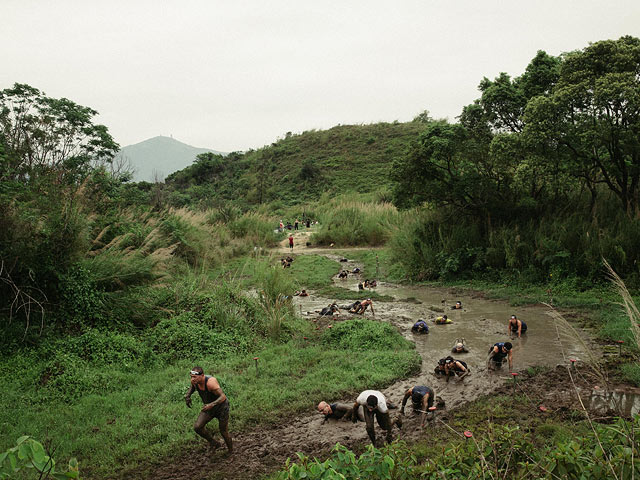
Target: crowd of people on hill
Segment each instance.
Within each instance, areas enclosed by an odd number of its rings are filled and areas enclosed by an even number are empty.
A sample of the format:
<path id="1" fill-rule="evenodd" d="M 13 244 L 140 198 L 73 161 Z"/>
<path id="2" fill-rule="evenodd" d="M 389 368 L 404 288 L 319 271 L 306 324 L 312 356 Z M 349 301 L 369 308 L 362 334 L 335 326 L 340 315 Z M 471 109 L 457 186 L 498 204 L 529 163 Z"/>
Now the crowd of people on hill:
<path id="1" fill-rule="evenodd" d="M 318 221 L 314 221 L 309 218 L 303 217 L 302 221 L 296 218 L 296 219 L 292 221 L 288 220 L 286 223 L 281 219 L 279 223 L 277 229 L 278 232 L 283 232 L 286 230 L 293 231 L 297 231 L 303 227 L 310 228 L 314 225 L 318 224 Z"/>

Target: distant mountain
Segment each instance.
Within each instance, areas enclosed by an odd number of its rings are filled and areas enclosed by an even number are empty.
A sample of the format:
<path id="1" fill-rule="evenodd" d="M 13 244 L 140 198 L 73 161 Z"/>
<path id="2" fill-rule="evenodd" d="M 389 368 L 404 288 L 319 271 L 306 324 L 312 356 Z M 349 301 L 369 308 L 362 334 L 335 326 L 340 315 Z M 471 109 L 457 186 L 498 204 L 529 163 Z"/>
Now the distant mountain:
<path id="1" fill-rule="evenodd" d="M 134 181 L 148 181 L 163 180 L 167 175 L 191 165 L 198 154 L 209 152 L 226 155 L 225 153 L 206 148 L 193 147 L 169 137 L 158 136 L 133 145 L 123 147 L 117 156 L 130 163 L 134 171 Z"/>

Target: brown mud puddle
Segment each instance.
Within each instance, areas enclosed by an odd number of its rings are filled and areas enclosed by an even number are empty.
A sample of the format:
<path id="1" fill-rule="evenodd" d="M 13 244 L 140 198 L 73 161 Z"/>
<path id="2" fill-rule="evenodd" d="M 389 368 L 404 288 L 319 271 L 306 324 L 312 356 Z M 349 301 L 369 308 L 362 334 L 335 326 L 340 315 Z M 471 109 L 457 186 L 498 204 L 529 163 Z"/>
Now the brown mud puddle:
<path id="1" fill-rule="evenodd" d="M 514 348 L 514 371 L 521 372 L 517 386 L 531 397 L 531 415 L 547 415 L 564 410 L 581 408 L 575 390 L 566 372 L 571 359 L 578 359 L 577 366 L 589 360 L 592 351 L 599 354 L 586 335 L 568 328 L 566 324 L 549 315 L 549 309 L 543 306 L 513 307 L 498 301 L 486 300 L 483 295 L 460 290 L 399 286 L 382 283 L 374 291 L 395 297 L 396 302 L 374 302 L 375 316 L 369 310 L 365 317 L 393 323 L 406 338 L 413 340 L 422 359 L 422 369 L 418 375 L 397 382 L 382 391 L 392 401 L 400 405 L 405 389 L 418 384 L 431 386 L 446 403 L 446 409 L 438 413 L 438 419 L 444 422 L 455 409 L 483 395 L 512 392 L 511 376 L 506 365 L 495 373 L 486 370 L 487 351 L 494 342 L 512 341 Z M 233 457 L 224 457 L 225 448 L 210 453 L 203 441 L 197 440 L 189 453 L 140 466 L 134 471 L 123 472 L 119 478 L 188 479 L 207 479 L 216 478 L 239 479 L 255 478 L 281 468 L 287 458 L 295 458 L 296 451 L 319 457 L 326 455 L 337 442 L 357 450 L 369 443 L 363 423 L 353 425 L 349 422 L 322 422 L 322 416 L 314 412 L 314 406 L 310 401 L 309 412 L 275 427 L 261 427 L 252 432 L 233 434 L 235 450 Z M 432 374 L 438 359 L 449 355 L 456 340 L 464 338 L 470 353 L 454 356 L 468 363 L 472 373 L 461 382 L 454 378 L 448 383 Z M 294 299 L 303 315 L 320 327 L 355 316 L 344 312 L 333 319 L 319 319 L 315 312 L 330 303 L 331 299 L 317 297 L 312 293 L 309 297 Z M 429 434 L 419 428 L 418 419 L 410 414 L 406 418 L 402 431 L 395 431 L 393 436 L 410 442 Z M 330 250 L 303 247 L 308 232 L 299 232 L 294 238 L 294 254 L 320 254 L 336 260 L 342 258 Z M 366 291 L 358 291 L 358 283 L 374 275 L 364 272 L 360 275 L 351 275 L 345 280 L 333 279 L 336 285 L 353 291 L 353 300 L 366 298 Z M 521 338 L 511 338 L 507 332 L 507 320 L 513 313 L 526 322 L 530 330 Z M 583 392 L 590 392 L 599 379 L 587 373 L 577 375 L 575 380 Z M 411 334 L 411 327 L 418 318 L 426 319 L 431 331 L 428 335 Z M 445 312 L 454 322 L 448 325 L 435 325 L 430 319 Z M 527 372 L 530 367 L 551 367 L 550 373 L 531 377 Z M 347 270 L 363 266 L 350 261 L 340 264 Z M 588 393 L 583 400 L 588 409 L 595 406 Z M 327 401 L 353 402 L 353 398 L 326 398 Z M 462 302 L 462 310 L 451 310 L 456 301 Z M 338 305 L 352 303 L 343 299 Z M 544 405 L 547 411 L 540 410 L 538 405 Z M 288 251 L 283 244 L 279 252 Z M 233 412 L 230 425 L 233 430 Z"/>

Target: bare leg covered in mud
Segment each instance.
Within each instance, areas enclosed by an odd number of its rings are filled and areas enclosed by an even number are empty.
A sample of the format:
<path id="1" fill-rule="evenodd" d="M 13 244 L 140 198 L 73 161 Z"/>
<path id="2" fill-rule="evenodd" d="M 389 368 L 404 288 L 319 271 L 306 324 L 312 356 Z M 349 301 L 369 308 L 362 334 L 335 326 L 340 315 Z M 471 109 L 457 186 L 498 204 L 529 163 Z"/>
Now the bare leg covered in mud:
<path id="1" fill-rule="evenodd" d="M 233 445 L 232 440 L 228 431 L 229 415 L 228 405 L 227 408 L 220 412 L 219 416 L 215 417 L 209 412 L 205 411 L 201 411 L 194 425 L 194 431 L 199 435 L 209 442 L 212 449 L 216 449 L 220 447 L 221 443 L 215 439 L 213 435 L 205 426 L 214 418 L 218 418 L 219 422 L 219 427 L 220 433 L 224 440 L 230 454 L 233 450 Z"/>
<path id="2" fill-rule="evenodd" d="M 389 413 L 382 413 L 378 411 L 371 411 L 365 408 L 364 411 L 364 415 L 367 433 L 373 445 L 376 446 L 376 438 L 374 424 L 374 415 L 378 424 L 386 433 L 386 443 L 391 443 L 393 440 L 392 429 L 395 424 L 400 429 L 402 425 L 402 422 L 400 418 L 392 420 Z"/>

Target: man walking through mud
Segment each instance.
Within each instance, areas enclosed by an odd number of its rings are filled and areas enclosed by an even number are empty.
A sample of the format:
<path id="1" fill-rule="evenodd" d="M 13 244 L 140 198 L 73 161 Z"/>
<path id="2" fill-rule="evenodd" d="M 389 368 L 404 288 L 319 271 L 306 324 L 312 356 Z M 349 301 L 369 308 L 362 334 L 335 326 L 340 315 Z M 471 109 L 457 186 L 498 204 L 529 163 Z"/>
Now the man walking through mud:
<path id="1" fill-rule="evenodd" d="M 194 429 L 196 433 L 208 441 L 213 450 L 221 446 L 221 445 L 206 428 L 206 424 L 214 418 L 218 419 L 220 432 L 226 444 L 229 454 L 233 452 L 232 440 L 228 432 L 229 410 L 229 403 L 216 378 L 211 376 L 205 376 L 202 367 L 196 366 L 190 372 L 190 376 L 191 386 L 185 397 L 187 407 L 191 408 L 192 403 L 191 396 L 194 391 L 198 392 L 204 404 L 194 425 Z"/>

